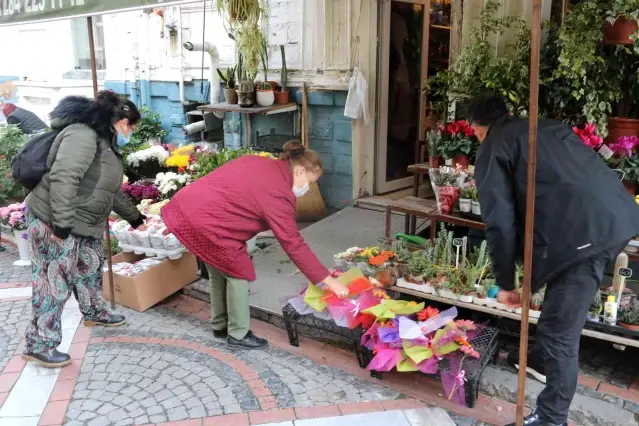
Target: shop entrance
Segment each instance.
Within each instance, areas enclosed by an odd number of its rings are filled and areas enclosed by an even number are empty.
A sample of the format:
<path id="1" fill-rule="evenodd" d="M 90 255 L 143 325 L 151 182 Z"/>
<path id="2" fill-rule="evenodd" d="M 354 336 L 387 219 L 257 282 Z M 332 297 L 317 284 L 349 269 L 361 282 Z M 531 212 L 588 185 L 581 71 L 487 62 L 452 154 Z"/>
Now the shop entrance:
<path id="1" fill-rule="evenodd" d="M 424 137 L 426 126 L 426 103 L 421 93 L 422 85 L 428 75 L 448 67 L 451 30 L 451 0 L 391 0 L 381 3 L 380 18 L 381 41 L 380 48 L 380 69 L 378 85 L 378 121 L 376 161 L 376 193 L 383 194 L 409 187 L 413 181 L 406 168 L 415 162 L 415 142 Z"/>

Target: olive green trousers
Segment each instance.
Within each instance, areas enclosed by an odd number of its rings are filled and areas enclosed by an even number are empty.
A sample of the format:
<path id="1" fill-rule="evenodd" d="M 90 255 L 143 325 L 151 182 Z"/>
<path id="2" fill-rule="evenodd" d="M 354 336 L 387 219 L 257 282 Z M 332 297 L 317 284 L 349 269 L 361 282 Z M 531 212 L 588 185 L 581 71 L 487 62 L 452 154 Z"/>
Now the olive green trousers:
<path id="1" fill-rule="evenodd" d="M 249 300 L 249 281 L 226 276 L 218 270 L 210 265 L 206 265 L 209 277 L 210 287 L 211 309 L 211 322 L 214 330 L 219 330 L 228 329 L 228 335 L 236 339 L 241 340 L 245 337 L 249 330 L 250 319 Z"/>

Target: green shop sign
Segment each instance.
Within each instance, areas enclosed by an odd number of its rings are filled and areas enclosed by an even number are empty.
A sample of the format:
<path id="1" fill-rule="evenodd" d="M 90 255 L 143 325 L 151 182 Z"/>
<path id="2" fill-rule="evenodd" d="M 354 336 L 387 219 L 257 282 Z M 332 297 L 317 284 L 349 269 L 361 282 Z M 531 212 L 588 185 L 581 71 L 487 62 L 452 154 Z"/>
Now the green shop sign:
<path id="1" fill-rule="evenodd" d="M 178 4 L 195 2 L 195 0 L 172 1 L 168 0 L 0 0 L 0 26 L 20 24 L 46 20 L 52 20 L 67 19 L 80 16 L 98 15 L 108 13 L 114 13 L 119 11 L 168 6 Z"/>

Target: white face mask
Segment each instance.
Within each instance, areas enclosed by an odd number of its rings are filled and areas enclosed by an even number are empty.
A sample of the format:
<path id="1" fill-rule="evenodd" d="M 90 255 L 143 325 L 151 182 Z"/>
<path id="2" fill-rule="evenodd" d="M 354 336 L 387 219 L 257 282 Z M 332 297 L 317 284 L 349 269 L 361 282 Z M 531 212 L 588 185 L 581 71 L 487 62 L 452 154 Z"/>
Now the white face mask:
<path id="1" fill-rule="evenodd" d="M 308 183 L 305 183 L 303 187 L 299 188 L 294 185 L 292 189 L 294 194 L 296 198 L 299 198 L 303 196 L 308 192 L 310 188 Z"/>

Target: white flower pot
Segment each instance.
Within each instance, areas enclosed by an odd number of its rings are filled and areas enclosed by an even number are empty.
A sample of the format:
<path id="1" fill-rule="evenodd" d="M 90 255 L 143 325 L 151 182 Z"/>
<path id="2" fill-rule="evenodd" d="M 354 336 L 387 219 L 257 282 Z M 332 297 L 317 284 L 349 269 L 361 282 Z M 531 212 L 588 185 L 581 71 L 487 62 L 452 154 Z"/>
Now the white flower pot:
<path id="1" fill-rule="evenodd" d="M 472 303 L 473 301 L 473 296 L 471 295 L 460 295 L 459 298 L 460 301 L 463 302 L 468 303 Z"/>
<path id="2" fill-rule="evenodd" d="M 275 96 L 273 91 L 257 91 L 256 94 L 256 101 L 259 106 L 264 107 L 272 106 L 273 105 L 275 100 Z"/>
<path id="3" fill-rule="evenodd" d="M 396 280 L 396 286 L 410 289 L 421 292 L 427 294 L 433 294 L 434 292 L 432 287 L 428 284 L 417 284 L 406 281 L 404 278 L 401 277 Z"/>
<path id="4" fill-rule="evenodd" d="M 471 207 L 472 213 L 478 216 L 482 215 L 481 214 L 481 210 L 479 201 L 472 201 L 471 203 Z"/>
<path id="5" fill-rule="evenodd" d="M 439 296 L 445 298 L 451 299 L 454 300 L 458 300 L 458 296 L 454 293 L 452 291 L 446 290 L 440 290 L 439 292 Z"/>
<path id="6" fill-rule="evenodd" d="M 498 308 L 497 307 L 498 302 L 493 298 L 486 298 L 485 301 L 485 306 L 494 308 Z"/>
<path id="7" fill-rule="evenodd" d="M 539 318 L 541 313 L 541 311 L 531 309 L 530 311 L 529 309 L 529 316 L 535 318 Z"/>
<path id="8" fill-rule="evenodd" d="M 482 298 L 474 297 L 473 299 L 473 303 L 478 305 L 481 306 L 487 306 L 487 298 Z"/>
<path id="9" fill-rule="evenodd" d="M 15 242 L 18 249 L 20 259 L 13 263 L 13 266 L 30 266 L 31 264 L 30 249 L 29 245 L 28 234 L 26 230 L 20 231 L 14 229 Z"/>
<path id="10" fill-rule="evenodd" d="M 459 201 L 459 205 L 460 211 L 466 213 L 470 213 L 471 211 L 471 201 L 470 199 L 460 198 Z"/>

